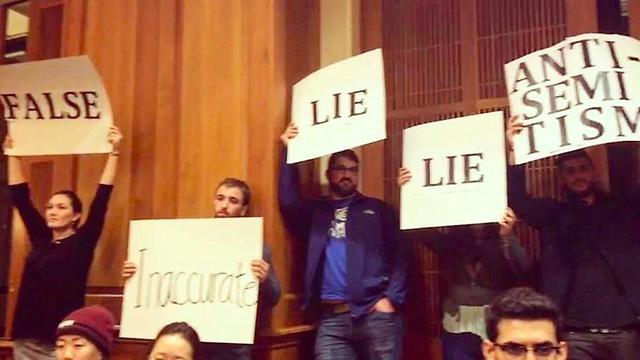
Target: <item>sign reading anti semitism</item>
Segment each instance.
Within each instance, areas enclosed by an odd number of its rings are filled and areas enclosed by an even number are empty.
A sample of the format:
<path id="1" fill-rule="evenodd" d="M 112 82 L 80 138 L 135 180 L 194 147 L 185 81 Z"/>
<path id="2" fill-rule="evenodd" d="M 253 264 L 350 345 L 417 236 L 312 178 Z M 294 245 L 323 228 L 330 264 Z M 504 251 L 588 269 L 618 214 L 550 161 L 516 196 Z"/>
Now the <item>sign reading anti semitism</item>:
<path id="1" fill-rule="evenodd" d="M 386 116 L 384 72 L 382 52 L 379 48 L 328 66 L 311 74 L 293 86 L 291 118 L 299 130 L 299 135 L 288 143 L 287 163 L 294 163 L 316 158 L 343 150 L 386 139 Z"/>
<path id="2" fill-rule="evenodd" d="M 412 173 L 412 179 L 401 188 L 401 229 L 409 229 L 497 222 L 501 220 L 507 206 L 506 183 L 506 164 L 504 146 L 504 120 L 502 112 L 494 112 L 423 124 L 406 129 L 403 133 L 403 165 Z"/>
<path id="3" fill-rule="evenodd" d="M 99 75 L 87 56 L 78 56 L 51 60 L 30 62 L 20 64 L 0 66 L 0 98 L 4 111 L 4 116 L 8 124 L 8 130 L 13 140 L 13 148 L 7 150 L 8 154 L 17 156 L 100 153 L 110 152 L 112 147 L 107 140 L 108 131 L 113 122 L 110 102 Z"/>
<path id="4" fill-rule="evenodd" d="M 638 123 L 640 113 L 640 40 L 618 35 L 594 34 L 582 34 L 565 40 L 551 47 L 524 56 L 505 65 L 506 82 L 512 115 L 519 115 L 524 125 L 524 130 L 514 138 L 514 151 L 517 164 L 604 143 L 624 141 L 639 141 Z"/>
<path id="5" fill-rule="evenodd" d="M 263 218 L 226 218 L 214 219 L 140 220 L 130 222 L 128 259 L 137 265 L 137 272 L 125 283 L 120 336 L 130 338 L 153 339 L 162 327 L 172 322 L 185 321 L 196 329 L 202 341 L 207 342 L 248 344 L 253 343 L 259 285 L 251 270 L 251 260 L 262 258 L 263 234 Z"/>

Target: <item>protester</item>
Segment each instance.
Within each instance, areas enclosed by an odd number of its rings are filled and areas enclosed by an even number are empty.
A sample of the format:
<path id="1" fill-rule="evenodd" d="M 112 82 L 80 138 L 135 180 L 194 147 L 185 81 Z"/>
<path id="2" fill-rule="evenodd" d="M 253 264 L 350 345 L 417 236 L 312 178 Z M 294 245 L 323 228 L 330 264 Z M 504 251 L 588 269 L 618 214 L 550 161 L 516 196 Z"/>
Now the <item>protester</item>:
<path id="1" fill-rule="evenodd" d="M 316 200 L 302 199 L 297 166 L 286 164 L 283 155 L 280 170 L 279 197 L 281 211 L 285 219 L 285 224 L 300 238 L 308 237 L 307 267 L 305 277 L 305 304 L 320 308 L 322 313 L 316 337 L 315 353 L 316 359 L 397 359 L 401 357 L 403 326 L 401 310 L 406 298 L 406 279 L 409 260 L 408 243 L 401 240 L 396 217 L 391 208 L 381 200 L 367 197 L 357 191 L 359 167 L 359 159 L 353 151 L 348 150 L 331 155 L 325 176 L 329 183 L 330 196 Z M 281 136 L 284 147 L 299 133 L 297 128 L 292 122 Z"/>
<path id="2" fill-rule="evenodd" d="M 84 224 L 79 226 L 82 213 L 82 203 L 76 194 L 69 190 L 58 191 L 49 200 L 43 217 L 34 206 L 30 197 L 29 187 L 22 172 L 21 159 L 16 156 L 8 156 L 8 180 L 11 199 L 24 223 L 32 247 L 27 257 L 18 295 L 11 336 L 14 340 L 14 360 L 53 359 L 55 334 L 58 323 L 69 313 L 84 306 L 85 291 L 88 272 L 92 262 L 94 250 L 102 232 L 108 203 L 115 178 L 122 135 L 117 127 L 111 127 L 105 140 L 114 146 L 108 157 L 95 196 Z M 14 145 L 11 136 L 6 136 L 4 143 L 5 152 Z"/>

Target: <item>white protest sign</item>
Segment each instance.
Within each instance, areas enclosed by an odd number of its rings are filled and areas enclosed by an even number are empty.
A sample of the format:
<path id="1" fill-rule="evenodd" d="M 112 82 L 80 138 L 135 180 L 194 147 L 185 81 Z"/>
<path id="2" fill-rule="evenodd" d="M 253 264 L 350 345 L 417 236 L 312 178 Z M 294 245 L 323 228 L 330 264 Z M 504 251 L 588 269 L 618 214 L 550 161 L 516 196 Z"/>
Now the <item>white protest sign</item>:
<path id="1" fill-rule="evenodd" d="M 287 163 L 294 163 L 315 158 L 381 140 L 386 139 L 386 113 L 383 56 L 379 48 L 328 66 L 311 74 L 293 86 L 291 118 L 298 127 L 299 135 L 288 143 Z"/>
<path id="2" fill-rule="evenodd" d="M 128 258 L 137 264 L 137 273 L 125 283 L 120 337 L 153 339 L 162 327 L 172 322 L 185 321 L 196 329 L 203 342 L 253 344 L 259 284 L 251 271 L 251 260 L 262 258 L 263 234 L 263 218 L 223 218 L 211 219 L 141 220 L 130 222 Z"/>
<path id="3" fill-rule="evenodd" d="M 505 76 L 512 114 L 520 115 L 525 127 L 524 131 L 514 138 L 515 161 L 519 164 L 599 144 L 621 141 L 640 141 L 640 134 L 636 131 L 640 117 L 640 89 L 637 85 L 640 80 L 640 40 L 618 35 L 594 34 L 582 34 L 565 40 L 549 48 L 532 53 L 505 65 Z"/>
<path id="4" fill-rule="evenodd" d="M 403 130 L 403 165 L 412 173 L 412 179 L 401 188 L 401 229 L 409 229 L 494 222 L 501 220 L 507 206 L 506 183 L 506 164 L 504 148 L 504 121 L 502 112 L 493 112 L 419 125 Z"/>
<path id="5" fill-rule="evenodd" d="M 107 139 L 108 130 L 113 122 L 110 102 L 100 77 L 87 56 L 80 56 L 0 66 L 0 97 L 4 110 L 4 116 L 8 123 L 8 130 L 13 140 L 13 149 L 8 149 L 7 154 L 16 156 L 39 155 L 103 153 L 110 152 L 112 148 Z"/>

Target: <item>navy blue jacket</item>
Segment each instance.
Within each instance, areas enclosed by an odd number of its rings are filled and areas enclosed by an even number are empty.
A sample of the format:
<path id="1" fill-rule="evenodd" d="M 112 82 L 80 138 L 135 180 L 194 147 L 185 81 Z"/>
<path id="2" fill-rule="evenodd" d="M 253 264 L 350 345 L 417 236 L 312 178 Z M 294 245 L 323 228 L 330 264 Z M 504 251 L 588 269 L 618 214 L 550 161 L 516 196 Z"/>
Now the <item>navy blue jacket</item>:
<path id="1" fill-rule="evenodd" d="M 365 315 L 380 298 L 387 297 L 397 310 L 404 304 L 406 296 L 406 282 L 409 259 L 409 243 L 401 240 L 397 219 L 392 209 L 382 201 L 357 193 L 349 207 L 349 213 L 346 226 L 347 234 L 347 269 L 346 290 L 351 307 L 352 316 L 357 317 Z M 334 208 L 329 198 L 312 200 L 302 198 L 299 188 L 300 184 L 297 165 L 287 165 L 283 155 L 280 171 L 279 196 L 280 208 L 288 228 L 298 237 L 308 239 L 307 260 L 305 275 L 305 308 L 319 299 L 324 263 L 325 249 L 329 240 L 328 232 L 334 217 Z"/>

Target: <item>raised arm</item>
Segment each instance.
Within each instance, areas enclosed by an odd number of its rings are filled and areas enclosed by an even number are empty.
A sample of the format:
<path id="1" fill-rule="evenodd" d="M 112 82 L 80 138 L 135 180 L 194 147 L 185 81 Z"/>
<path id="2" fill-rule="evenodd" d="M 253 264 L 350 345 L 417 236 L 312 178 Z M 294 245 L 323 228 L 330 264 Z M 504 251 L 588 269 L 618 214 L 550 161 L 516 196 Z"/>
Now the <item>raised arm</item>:
<path id="1" fill-rule="evenodd" d="M 512 209 L 507 208 L 502 220 L 499 223 L 500 228 L 499 233 L 505 258 L 515 278 L 519 281 L 526 280 L 531 272 L 532 264 L 531 260 L 525 250 L 520 244 L 514 234 L 513 229 L 518 219 Z"/>
<path id="2" fill-rule="evenodd" d="M 279 206 L 288 228 L 296 232 L 298 237 L 304 237 L 304 233 L 310 224 L 311 210 L 311 204 L 309 200 L 303 198 L 300 191 L 300 182 L 298 169 L 296 165 L 286 163 L 286 149 L 289 143 L 289 140 L 297 136 L 298 130 L 295 124 L 290 123 L 280 138 L 284 146 L 284 150 L 281 156 L 279 179 Z"/>
<path id="3" fill-rule="evenodd" d="M 99 183 L 105 185 L 112 185 L 115 179 L 116 174 L 117 170 L 118 160 L 120 153 L 120 147 L 122 136 L 118 128 L 112 125 L 109 130 L 108 137 L 108 141 L 112 144 L 113 148 L 112 152 L 108 156 L 107 160 L 100 179 Z"/>
<path id="4" fill-rule="evenodd" d="M 86 236 L 87 240 L 84 244 L 91 250 L 94 248 L 101 234 L 104 225 L 107 208 L 116 174 L 122 136 L 118 128 L 113 125 L 109 130 L 107 138 L 108 142 L 112 144 L 113 148 L 107 159 L 100 179 L 98 188 L 91 204 L 85 223 L 82 225 L 81 230 Z"/>
<path id="5" fill-rule="evenodd" d="M 21 158 L 16 156 L 8 156 L 8 185 L 14 185 L 23 183 L 27 182 L 25 178 L 22 171 L 22 165 Z M 3 144 L 3 150 L 6 155 L 7 149 L 13 148 L 13 139 L 8 135 L 6 135 Z"/>

